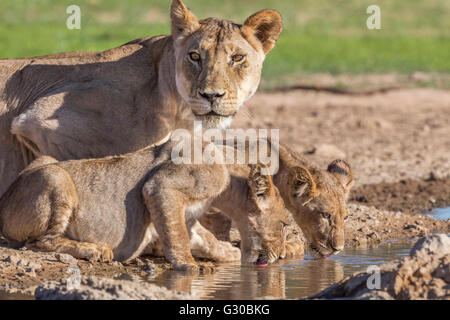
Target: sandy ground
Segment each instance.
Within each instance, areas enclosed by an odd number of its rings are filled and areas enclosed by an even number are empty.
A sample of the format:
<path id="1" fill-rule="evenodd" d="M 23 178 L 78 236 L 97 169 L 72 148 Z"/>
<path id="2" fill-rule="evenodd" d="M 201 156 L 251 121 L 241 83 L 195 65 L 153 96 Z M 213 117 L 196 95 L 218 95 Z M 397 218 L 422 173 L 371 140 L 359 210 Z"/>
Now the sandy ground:
<path id="1" fill-rule="evenodd" d="M 309 159 L 323 167 L 336 158 L 345 158 L 352 166 L 356 181 L 349 200 L 350 218 L 346 226 L 347 245 L 364 245 L 378 243 L 384 240 L 421 237 L 439 230 L 450 233 L 450 221 L 441 221 L 417 215 L 435 207 L 450 206 L 450 91 L 427 89 L 397 89 L 390 91 L 368 95 L 344 95 L 317 91 L 261 92 L 249 101 L 245 109 L 236 119 L 233 126 L 244 128 L 280 128 L 280 140 Z M 68 277 L 68 266 L 78 265 L 83 275 L 90 276 L 113 277 L 125 273 L 147 277 L 152 277 L 171 267 L 161 259 L 143 258 L 126 265 L 116 262 L 111 264 L 91 263 L 84 261 L 73 261 L 68 257 L 47 253 L 38 253 L 28 250 L 7 249 L 4 244 L 0 246 L 0 291 L 31 294 L 43 280 L 60 280 Z M 301 236 L 301 231 L 295 228 L 291 230 Z"/>
<path id="2" fill-rule="evenodd" d="M 449 231 L 450 223 L 417 216 L 433 208 L 450 206 L 450 91 L 430 89 L 396 89 L 372 94 L 337 94 L 314 90 L 296 90 L 284 92 L 259 93 L 247 103 L 245 110 L 236 119 L 233 126 L 237 128 L 271 128 L 280 130 L 280 141 L 286 144 L 309 160 L 325 168 L 334 159 L 343 158 L 351 164 L 355 177 L 355 184 L 350 195 L 349 204 L 351 216 L 346 226 L 347 245 L 355 245 L 393 239 L 419 237 L 435 231 Z"/>

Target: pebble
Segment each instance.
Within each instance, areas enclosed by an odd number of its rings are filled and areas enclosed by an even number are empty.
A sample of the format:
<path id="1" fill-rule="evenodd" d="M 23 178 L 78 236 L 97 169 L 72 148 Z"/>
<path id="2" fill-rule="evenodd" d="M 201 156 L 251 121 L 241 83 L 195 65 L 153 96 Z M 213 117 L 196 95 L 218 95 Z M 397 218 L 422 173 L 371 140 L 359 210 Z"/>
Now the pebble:
<path id="1" fill-rule="evenodd" d="M 147 273 L 154 274 L 156 271 L 156 267 L 153 263 L 149 262 L 147 262 L 142 268 L 142 270 L 146 272 Z"/>
<path id="2" fill-rule="evenodd" d="M 71 265 L 76 265 L 78 262 L 78 260 L 72 256 L 68 254 L 56 253 L 55 256 L 56 259 L 60 262 Z"/>

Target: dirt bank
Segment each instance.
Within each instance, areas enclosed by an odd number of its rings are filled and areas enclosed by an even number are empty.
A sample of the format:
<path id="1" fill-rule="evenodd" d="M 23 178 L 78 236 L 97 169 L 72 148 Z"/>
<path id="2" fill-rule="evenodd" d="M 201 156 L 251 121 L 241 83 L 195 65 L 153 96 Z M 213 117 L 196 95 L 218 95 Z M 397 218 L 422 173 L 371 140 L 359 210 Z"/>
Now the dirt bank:
<path id="1" fill-rule="evenodd" d="M 450 206 L 450 179 L 436 179 L 432 177 L 425 180 L 401 180 L 395 183 L 384 183 L 364 185 L 357 188 L 352 191 L 350 197 L 350 201 L 359 203 L 368 206 L 374 206 L 380 209 L 398 212 L 405 212 L 415 214 L 420 214 L 431 210 L 437 207 L 445 207 Z"/>
<path id="2" fill-rule="evenodd" d="M 246 112 L 240 113 L 232 125 L 237 128 L 271 128 L 280 129 L 280 140 L 316 163 L 325 166 L 335 158 L 344 158 L 351 164 L 356 178 L 355 189 L 365 184 L 394 183 L 404 180 L 422 180 L 430 178 L 431 173 L 435 179 L 450 179 L 450 91 L 427 89 L 405 89 L 365 96 L 339 95 L 330 93 L 298 90 L 287 92 L 257 94 L 246 105 Z"/>

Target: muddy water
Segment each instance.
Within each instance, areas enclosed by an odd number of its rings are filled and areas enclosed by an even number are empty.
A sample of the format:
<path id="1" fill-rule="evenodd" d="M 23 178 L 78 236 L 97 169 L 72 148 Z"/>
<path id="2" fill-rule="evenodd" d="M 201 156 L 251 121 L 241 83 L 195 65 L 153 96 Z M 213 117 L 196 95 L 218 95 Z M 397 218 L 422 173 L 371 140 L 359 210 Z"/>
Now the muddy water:
<path id="1" fill-rule="evenodd" d="M 150 282 L 171 289 L 193 293 L 203 299 L 255 299 L 263 297 L 271 297 L 279 299 L 294 299 L 309 296 L 315 294 L 339 280 L 358 271 L 366 270 L 368 266 L 384 263 L 407 255 L 413 244 L 412 242 L 390 242 L 375 248 L 347 248 L 340 254 L 327 259 L 313 260 L 311 256 L 305 255 L 303 260 L 285 260 L 266 267 L 242 267 L 238 264 L 226 264 L 218 266 L 217 270 L 213 275 L 190 276 L 174 271 L 168 271 Z"/>

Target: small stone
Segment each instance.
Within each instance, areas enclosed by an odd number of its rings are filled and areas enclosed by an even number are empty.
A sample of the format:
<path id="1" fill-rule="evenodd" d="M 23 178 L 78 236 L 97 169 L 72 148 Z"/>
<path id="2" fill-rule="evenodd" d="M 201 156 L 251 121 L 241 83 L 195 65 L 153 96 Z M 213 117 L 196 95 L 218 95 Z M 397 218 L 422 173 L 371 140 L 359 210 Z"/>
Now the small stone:
<path id="1" fill-rule="evenodd" d="M 11 255 L 10 255 L 6 258 L 5 262 L 8 262 L 14 265 L 15 266 L 17 266 L 20 262 L 21 261 L 19 256 L 14 254 Z"/>
<path id="2" fill-rule="evenodd" d="M 313 154 L 321 157 L 328 158 L 345 158 L 346 156 L 345 152 L 344 152 L 337 147 L 333 145 L 325 144 L 321 144 L 316 146 L 312 149 L 313 150 L 306 152 L 309 154 Z"/>
<path id="3" fill-rule="evenodd" d="M 369 232 L 369 231 L 368 227 L 364 226 L 364 227 L 359 228 L 357 231 L 365 234 Z"/>
<path id="4" fill-rule="evenodd" d="M 113 261 L 109 263 L 111 264 L 110 265 L 114 266 L 115 267 L 121 267 L 123 266 L 121 262 L 117 261 Z"/>
<path id="5" fill-rule="evenodd" d="M 144 263 L 141 259 L 137 258 L 134 260 L 134 264 L 136 264 L 138 266 L 144 266 Z"/>
<path id="6" fill-rule="evenodd" d="M 149 262 L 147 262 L 142 268 L 142 270 L 146 272 L 147 273 L 154 274 L 156 271 L 156 267 L 153 263 Z"/>
<path id="7" fill-rule="evenodd" d="M 66 254 L 56 253 L 55 256 L 56 259 L 60 262 L 71 265 L 76 265 L 78 262 L 78 260 L 72 256 L 68 254 Z"/>
<path id="8" fill-rule="evenodd" d="M 379 237 L 377 233 L 375 232 L 373 232 L 369 234 L 366 236 L 373 239 L 379 239 Z"/>
<path id="9" fill-rule="evenodd" d="M 427 237 L 423 238 L 416 242 L 416 243 L 410 252 L 411 256 L 415 255 L 438 254 L 450 254 L 450 237 L 445 234 L 435 234 Z"/>

